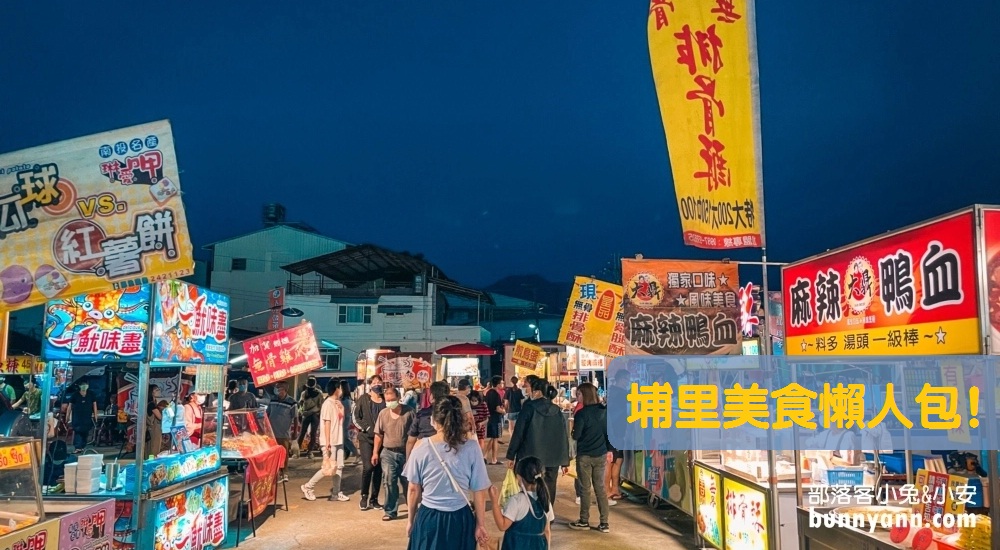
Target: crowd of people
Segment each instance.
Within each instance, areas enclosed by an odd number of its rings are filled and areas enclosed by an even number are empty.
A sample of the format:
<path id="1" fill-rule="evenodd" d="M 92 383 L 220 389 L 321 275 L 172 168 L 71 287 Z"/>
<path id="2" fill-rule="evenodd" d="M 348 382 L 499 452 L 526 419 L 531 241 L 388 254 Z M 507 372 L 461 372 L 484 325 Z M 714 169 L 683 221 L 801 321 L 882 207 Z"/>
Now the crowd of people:
<path id="1" fill-rule="evenodd" d="M 575 459 L 575 488 L 580 517 L 568 523 L 571 529 L 609 533 L 609 510 L 621 496 L 616 472 L 620 472 L 621 454 L 611 447 L 606 428 L 606 411 L 597 387 L 583 383 L 568 395 L 539 377 L 511 378 L 509 386 L 496 376 L 483 388 L 474 388 L 468 379 L 459 380 L 454 388 L 442 380 L 423 388 L 414 383 L 398 387 L 387 385 L 381 377 L 373 375 L 354 397 L 347 382 L 332 380 L 322 390 L 312 377 L 293 399 L 285 383 L 278 383 L 266 407 L 276 439 L 294 456 L 322 456 L 322 465 L 300 489 L 305 500 L 316 501 L 320 486 L 329 478 L 329 501 L 350 502 L 343 486 L 343 472 L 351 456 L 356 456 L 361 469 L 359 509 L 381 511 L 384 522 L 400 519 L 400 505 L 405 497 L 409 550 L 472 549 L 488 541 L 487 522 L 492 521 L 503 534 L 502 549 L 547 549 L 551 541 L 558 476 L 568 474 L 571 461 Z M 502 500 L 500 489 L 490 481 L 488 467 L 509 467 L 521 491 Z M 243 384 L 238 383 L 227 398 L 229 410 L 262 406 Z M 599 513 L 597 524 L 591 524 L 592 496 Z M 504 456 L 500 455 L 504 437 L 510 437 Z M 568 396 L 576 405 L 563 413 Z M 356 448 L 350 430 L 357 431 Z"/>

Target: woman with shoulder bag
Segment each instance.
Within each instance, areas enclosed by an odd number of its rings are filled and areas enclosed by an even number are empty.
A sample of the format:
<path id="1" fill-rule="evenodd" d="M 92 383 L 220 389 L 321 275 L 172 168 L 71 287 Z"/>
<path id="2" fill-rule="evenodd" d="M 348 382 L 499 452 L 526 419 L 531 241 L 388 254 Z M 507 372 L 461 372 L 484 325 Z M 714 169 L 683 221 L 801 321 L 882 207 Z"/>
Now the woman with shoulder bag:
<path id="1" fill-rule="evenodd" d="M 409 550 L 475 550 L 478 544 L 485 544 L 490 540 L 486 528 L 486 501 L 491 484 L 479 443 L 468 439 L 466 421 L 461 402 L 455 396 L 446 396 L 439 400 L 433 407 L 432 424 L 437 434 L 419 441 L 408 458 L 403 473 L 409 481 L 407 502 L 411 509 L 408 520 Z M 475 505 L 471 503 L 466 491 L 472 491 Z"/>

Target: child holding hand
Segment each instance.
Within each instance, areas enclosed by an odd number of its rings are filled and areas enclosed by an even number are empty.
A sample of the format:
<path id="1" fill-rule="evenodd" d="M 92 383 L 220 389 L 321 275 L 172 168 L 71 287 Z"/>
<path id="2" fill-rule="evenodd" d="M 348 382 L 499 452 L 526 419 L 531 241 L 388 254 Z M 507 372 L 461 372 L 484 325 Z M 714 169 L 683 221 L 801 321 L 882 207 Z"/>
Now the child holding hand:
<path id="1" fill-rule="evenodd" d="M 551 530 L 550 525 L 554 518 L 547 487 L 543 480 L 544 468 L 540 460 L 534 457 L 525 457 L 517 463 L 514 469 L 521 491 L 513 495 L 501 509 L 499 502 L 500 493 L 496 486 L 490 487 L 489 493 L 493 504 L 492 508 L 494 519 L 499 530 L 504 532 L 501 550 L 549 550 L 551 539 Z"/>

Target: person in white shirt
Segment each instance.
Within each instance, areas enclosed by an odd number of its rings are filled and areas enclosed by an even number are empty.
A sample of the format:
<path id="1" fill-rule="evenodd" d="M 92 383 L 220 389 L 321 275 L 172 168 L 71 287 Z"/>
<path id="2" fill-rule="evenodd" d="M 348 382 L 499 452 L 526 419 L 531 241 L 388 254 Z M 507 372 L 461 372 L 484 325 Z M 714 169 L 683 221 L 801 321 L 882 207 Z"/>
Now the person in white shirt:
<path id="1" fill-rule="evenodd" d="M 318 482 L 327 475 L 332 475 L 332 486 L 330 500 L 344 502 L 350 499 L 341 491 L 341 486 L 344 463 L 344 422 L 345 410 L 341 400 L 342 394 L 342 385 L 335 379 L 331 379 L 327 386 L 327 397 L 323 403 L 320 414 L 319 442 L 323 453 L 323 461 L 326 468 L 322 468 L 314 474 L 310 481 L 301 487 L 305 499 L 311 501 L 316 500 L 314 489 Z"/>

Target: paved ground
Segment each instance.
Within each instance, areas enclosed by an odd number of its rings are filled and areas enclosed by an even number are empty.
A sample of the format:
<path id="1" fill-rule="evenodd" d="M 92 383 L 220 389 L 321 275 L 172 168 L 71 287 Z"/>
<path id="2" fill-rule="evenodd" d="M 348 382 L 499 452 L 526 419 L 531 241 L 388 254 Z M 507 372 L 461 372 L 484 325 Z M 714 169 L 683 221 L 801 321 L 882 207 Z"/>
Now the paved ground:
<path id="1" fill-rule="evenodd" d="M 350 503 L 330 502 L 322 498 L 323 484 L 317 487 L 318 501 L 304 501 L 299 488 L 320 466 L 320 459 L 294 459 L 290 461 L 288 491 L 289 511 L 278 511 L 275 517 L 268 516 L 259 525 L 256 538 L 244 534 L 238 548 L 250 550 L 295 549 L 335 549 L 362 548 L 367 550 L 402 549 L 406 547 L 406 506 L 402 505 L 400 519 L 392 522 L 381 522 L 382 512 L 375 510 L 361 512 L 358 505 L 361 467 L 357 465 L 345 467 L 344 492 L 351 497 Z M 668 506 L 655 511 L 638 499 L 623 501 L 611 509 L 611 534 L 571 531 L 565 524 L 578 518 L 579 510 L 574 501 L 573 477 L 561 476 L 557 493 L 556 514 L 557 520 L 553 528 L 553 549 L 567 549 L 590 545 L 611 549 L 695 549 L 691 519 Z M 490 476 L 499 487 L 506 472 L 505 466 L 489 466 Z M 494 548 L 501 535 L 491 520 L 488 524 L 494 539 L 490 548 Z M 596 526 L 597 512 L 596 506 L 591 513 L 591 523 Z M 235 537 L 236 523 L 231 525 L 231 541 Z"/>

